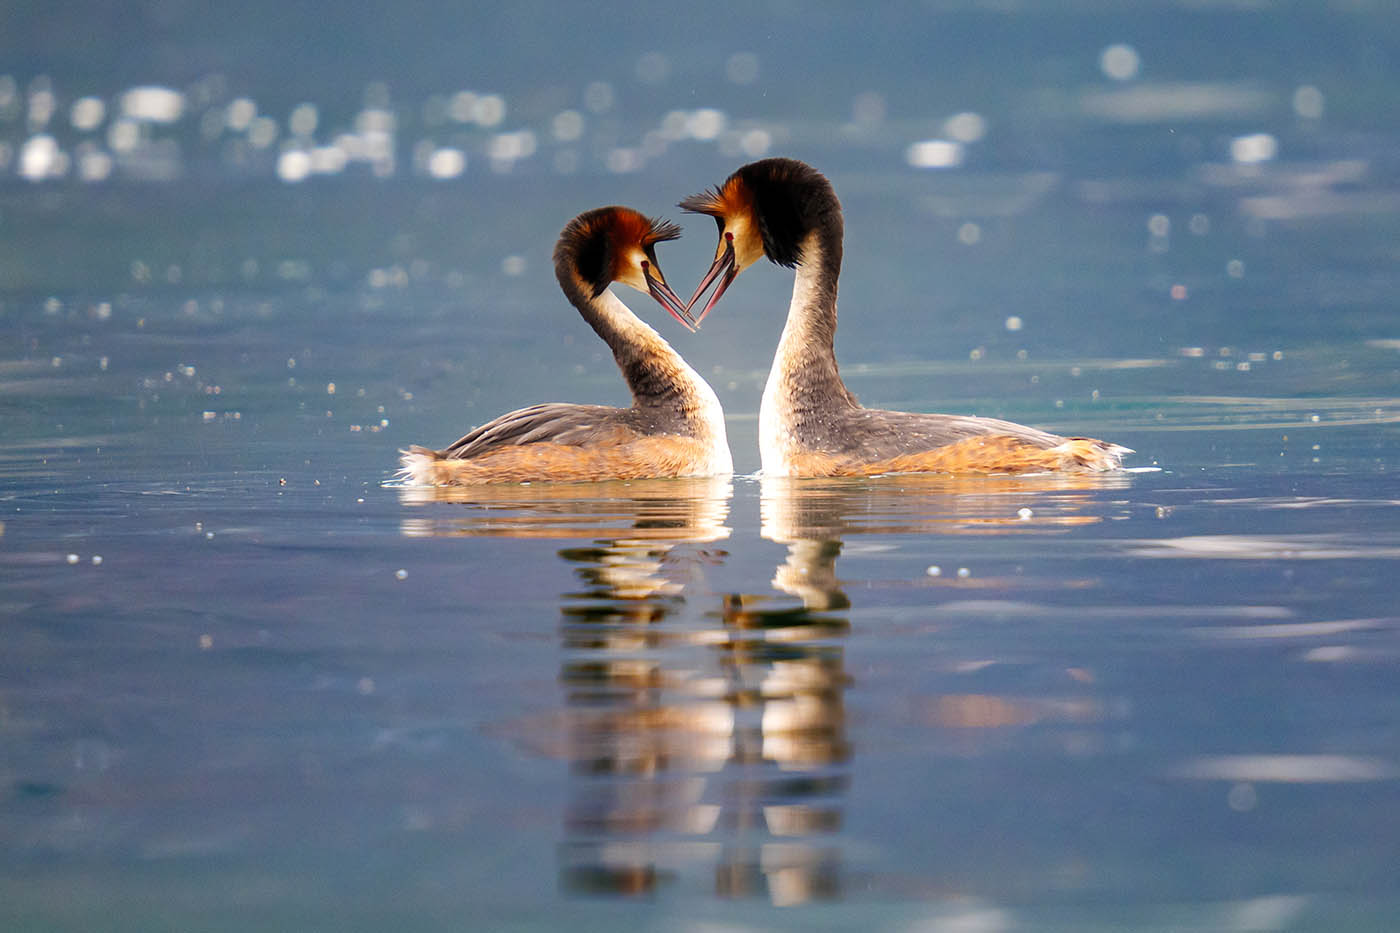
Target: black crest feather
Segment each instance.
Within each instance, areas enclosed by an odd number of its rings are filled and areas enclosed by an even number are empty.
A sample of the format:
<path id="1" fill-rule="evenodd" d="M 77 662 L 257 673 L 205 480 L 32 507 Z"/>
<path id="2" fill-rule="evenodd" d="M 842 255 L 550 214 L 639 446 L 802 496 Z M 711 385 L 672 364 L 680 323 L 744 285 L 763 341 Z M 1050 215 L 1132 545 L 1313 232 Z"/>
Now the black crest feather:
<path id="1" fill-rule="evenodd" d="M 597 298 L 611 283 L 610 272 L 612 265 L 611 252 L 611 242 L 605 231 L 595 231 L 579 241 L 574 261 L 580 276 L 592 290 L 591 296 Z"/>
<path id="2" fill-rule="evenodd" d="M 801 161 L 784 158 L 769 158 L 745 165 L 736 171 L 721 185 L 684 199 L 678 204 L 684 211 L 712 215 L 720 221 L 738 211 L 749 210 L 761 238 L 765 254 L 771 262 L 790 268 L 798 262 L 803 241 L 812 230 L 820 226 L 834 226 L 840 232 L 840 205 L 830 182 L 819 172 Z"/>
<path id="3" fill-rule="evenodd" d="M 680 226 L 670 221 L 659 218 L 649 219 L 650 230 L 645 240 L 646 245 L 679 239 L 682 233 Z"/>
<path id="4" fill-rule="evenodd" d="M 753 200 L 754 212 L 767 257 L 774 263 L 789 268 L 797 265 L 803 240 L 809 232 L 828 220 L 834 210 L 839 218 L 839 203 L 830 182 L 819 172 L 800 160 L 773 157 L 741 167 L 736 174 L 743 178 Z"/>
<path id="5" fill-rule="evenodd" d="M 688 197 L 678 203 L 678 207 L 689 213 L 714 215 L 717 211 L 721 210 L 722 186 L 717 186 Z"/>

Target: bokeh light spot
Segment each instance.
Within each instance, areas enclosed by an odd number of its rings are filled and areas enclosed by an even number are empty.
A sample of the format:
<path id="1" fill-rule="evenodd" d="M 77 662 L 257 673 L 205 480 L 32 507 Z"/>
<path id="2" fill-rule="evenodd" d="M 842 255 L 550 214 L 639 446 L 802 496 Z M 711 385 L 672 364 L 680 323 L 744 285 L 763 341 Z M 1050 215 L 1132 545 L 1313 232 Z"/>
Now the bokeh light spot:
<path id="1" fill-rule="evenodd" d="M 687 124 L 689 135 L 698 140 L 707 141 L 716 139 L 724 129 L 727 122 L 726 116 L 722 111 L 711 108 L 702 108 L 691 113 L 688 119 Z"/>
<path id="2" fill-rule="evenodd" d="M 1235 162 L 1243 164 L 1255 164 L 1275 159 L 1278 149 L 1277 137 L 1267 133 L 1258 133 L 1236 137 L 1231 141 L 1230 148 L 1231 157 Z"/>
<path id="3" fill-rule="evenodd" d="M 606 160 L 608 171 L 620 174 L 635 172 L 643 166 L 643 159 L 639 150 L 633 148 L 620 147 L 610 150 Z"/>
<path id="4" fill-rule="evenodd" d="M 78 156 L 78 175 L 84 182 L 98 182 L 107 179 L 111 174 L 113 167 L 113 159 L 109 154 L 95 147 L 90 147 L 81 151 Z"/>
<path id="5" fill-rule="evenodd" d="M 257 114 L 256 104 L 250 99 L 243 96 L 230 102 L 227 109 L 226 123 L 229 129 L 235 131 L 242 131 L 247 129 Z"/>
<path id="6" fill-rule="evenodd" d="M 766 154 L 771 146 L 771 135 L 767 130 L 756 128 L 744 132 L 740 139 L 740 147 L 746 157 L 757 158 Z"/>
<path id="7" fill-rule="evenodd" d="M 987 127 L 986 120 L 979 114 L 972 112 L 961 112 L 945 120 L 943 131 L 954 140 L 963 143 L 972 143 L 982 139 L 985 135 Z"/>
<path id="8" fill-rule="evenodd" d="M 1141 63 L 1139 54 L 1131 45 L 1121 43 L 1111 45 L 1103 49 L 1100 55 L 1099 64 L 1102 73 L 1113 80 L 1124 81 L 1130 80 L 1138 75 Z"/>
<path id="9" fill-rule="evenodd" d="M 451 148 L 441 148 L 433 152 L 427 163 L 427 171 L 431 177 L 439 179 L 448 179 L 460 176 L 465 170 L 467 161 L 465 153 L 461 149 Z"/>
<path id="10" fill-rule="evenodd" d="M 1318 119 L 1323 116 L 1325 109 L 1325 99 L 1323 94 L 1317 87 L 1310 85 L 1302 85 L 1295 90 L 1292 100 L 1292 105 L 1295 113 L 1300 117 L 1307 119 Z"/>
<path id="11" fill-rule="evenodd" d="M 29 137 L 20 149 L 18 171 L 21 176 L 32 181 L 37 181 L 63 174 L 66 164 L 63 154 L 54 137 L 44 134 Z"/>
<path id="12" fill-rule="evenodd" d="M 182 94 L 169 88 L 154 86 L 134 88 L 123 94 L 121 100 L 121 109 L 128 116 L 134 119 L 158 123 L 172 123 L 180 118 L 184 110 L 184 98 Z"/>
<path id="13" fill-rule="evenodd" d="M 290 149 L 281 153 L 277 162 L 277 176 L 283 181 L 289 183 L 297 183 L 308 177 L 312 173 L 313 164 L 310 154 L 300 149 Z"/>
<path id="14" fill-rule="evenodd" d="M 507 111 L 505 99 L 501 96 L 496 94 L 487 94 L 476 98 L 472 107 L 473 117 L 476 123 L 484 127 L 491 127 L 499 125 L 504 119 Z"/>
<path id="15" fill-rule="evenodd" d="M 469 123 L 474 121 L 477 95 L 472 92 L 463 90 L 455 93 L 450 99 L 447 106 L 447 112 L 449 117 L 457 123 Z"/>
<path id="16" fill-rule="evenodd" d="M 303 103 L 298 105 L 292 110 L 288 123 L 289 128 L 292 133 L 299 136 L 308 137 L 315 133 L 319 120 L 319 113 L 317 107 L 310 103 Z"/>
<path id="17" fill-rule="evenodd" d="M 585 123 L 583 115 L 579 111 L 570 109 L 562 111 L 554 116 L 552 123 L 552 132 L 555 139 L 564 142 L 570 142 L 578 140 L 583 134 Z"/>
<path id="18" fill-rule="evenodd" d="M 937 169 L 952 168 L 961 164 L 964 157 L 964 147 L 960 142 L 934 139 L 916 142 L 910 145 L 906 151 L 906 160 L 909 165 L 918 168 Z"/>
<path id="19" fill-rule="evenodd" d="M 254 119 L 249 128 L 248 135 L 250 144 L 259 149 L 267 148 L 275 142 L 279 134 L 279 127 L 277 122 L 274 118 L 267 116 L 261 116 Z"/>
<path id="20" fill-rule="evenodd" d="M 80 98 L 74 102 L 70 110 L 70 121 L 75 129 L 86 132 L 96 129 L 102 122 L 105 117 L 106 109 L 104 102 L 100 98 L 90 96 Z"/>
<path id="21" fill-rule="evenodd" d="M 586 86 L 583 93 L 583 101 L 586 109 L 594 113 L 605 113 L 613 107 L 615 99 L 614 91 L 612 85 L 603 81 L 593 81 Z"/>

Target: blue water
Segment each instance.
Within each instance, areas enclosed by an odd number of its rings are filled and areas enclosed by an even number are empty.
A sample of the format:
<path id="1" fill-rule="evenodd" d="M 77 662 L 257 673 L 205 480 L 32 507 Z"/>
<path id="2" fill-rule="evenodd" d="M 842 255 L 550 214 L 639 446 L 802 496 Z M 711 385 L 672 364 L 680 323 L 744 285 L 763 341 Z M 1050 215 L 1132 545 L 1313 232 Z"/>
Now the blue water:
<path id="1" fill-rule="evenodd" d="M 1397 316 L 1396 13 L 1363 5 L 944 6 L 866 11 L 780 4 L 676 13 L 626 8 L 313 12 L 271 4 L 216 11 L 167 2 L 126 15 L 20 6 L 0 34 L 0 848 L 0 923 L 5 930 L 368 929 L 1390 930 L 1400 906 L 1399 614 L 1400 320 Z M 725 405 L 738 476 L 716 480 L 423 491 L 393 482 L 398 447 L 439 445 L 507 409 L 544 400 L 626 403 L 611 356 L 557 293 L 548 258 L 559 228 L 578 211 L 614 202 L 683 220 L 673 203 L 769 153 L 804 157 L 832 177 L 848 219 L 838 351 L 847 383 L 870 406 L 994 415 L 1131 446 L 1130 471 L 1102 476 L 771 481 L 757 476 L 757 404 L 791 285 L 790 271 L 750 269 L 694 337 L 627 295 L 712 383 Z M 659 261 L 685 294 L 712 257 L 712 227 L 694 222 Z"/>

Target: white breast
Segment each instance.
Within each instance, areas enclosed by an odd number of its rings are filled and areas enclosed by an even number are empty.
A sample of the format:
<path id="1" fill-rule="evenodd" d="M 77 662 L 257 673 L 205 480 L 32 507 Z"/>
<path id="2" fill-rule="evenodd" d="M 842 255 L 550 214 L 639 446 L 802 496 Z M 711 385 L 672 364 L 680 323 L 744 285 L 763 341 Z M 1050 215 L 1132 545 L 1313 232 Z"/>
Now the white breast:
<path id="1" fill-rule="evenodd" d="M 711 443 L 709 468 L 707 475 L 728 475 L 733 473 L 732 455 L 727 439 L 723 410 L 717 395 L 705 380 L 691 370 L 695 381 L 695 396 L 700 408 L 695 417 L 706 425 Z"/>
<path id="2" fill-rule="evenodd" d="M 788 405 L 781 391 L 780 361 L 775 359 L 767 381 L 759 412 L 759 442 L 763 477 L 780 477 L 792 475 L 788 458 L 790 430 Z"/>
<path id="3" fill-rule="evenodd" d="M 802 261 L 798 265 L 788 313 L 761 401 L 759 417 L 759 440 L 763 476 L 792 476 L 791 454 L 795 448 L 793 426 L 793 404 L 790 387 L 802 381 L 802 375 L 794 361 L 808 335 L 804 326 L 809 308 L 821 300 L 818 290 L 818 268 L 820 264 L 820 252 L 813 233 L 804 244 Z"/>

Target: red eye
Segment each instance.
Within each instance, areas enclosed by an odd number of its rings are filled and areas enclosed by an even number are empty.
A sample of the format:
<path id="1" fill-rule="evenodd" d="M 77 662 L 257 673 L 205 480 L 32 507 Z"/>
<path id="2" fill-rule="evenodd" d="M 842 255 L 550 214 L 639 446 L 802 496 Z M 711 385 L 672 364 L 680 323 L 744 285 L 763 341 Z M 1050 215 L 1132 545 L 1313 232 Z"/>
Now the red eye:
<path id="1" fill-rule="evenodd" d="M 726 232 L 725 235 L 726 240 L 731 243 L 733 242 L 733 234 Z"/>

